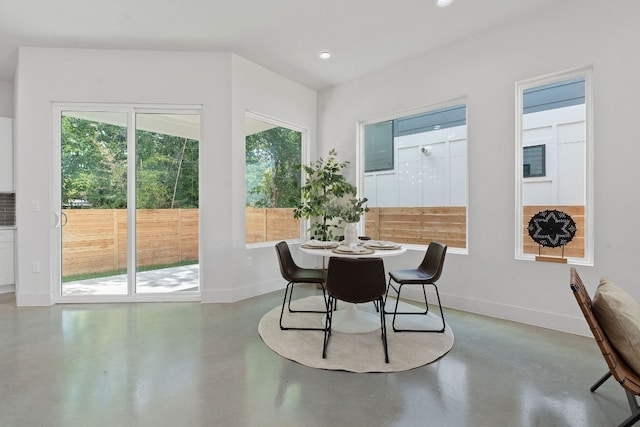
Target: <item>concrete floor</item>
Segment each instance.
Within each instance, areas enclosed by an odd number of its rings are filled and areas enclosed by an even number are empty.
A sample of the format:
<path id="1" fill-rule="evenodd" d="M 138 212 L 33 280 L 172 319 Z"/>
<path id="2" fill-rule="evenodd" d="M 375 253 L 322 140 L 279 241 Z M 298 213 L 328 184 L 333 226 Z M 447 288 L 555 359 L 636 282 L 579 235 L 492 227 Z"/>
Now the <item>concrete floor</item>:
<path id="1" fill-rule="evenodd" d="M 452 310 L 444 311 L 456 337 L 452 351 L 435 363 L 406 372 L 386 374 L 358 374 L 312 369 L 281 358 L 262 343 L 256 328 L 262 314 L 281 303 L 282 293 L 278 292 L 231 304 L 169 303 L 81 304 L 17 309 L 12 294 L 0 296 L 0 426 L 420 426 L 615 426 L 630 415 L 624 391 L 611 379 L 594 394 L 588 389 L 605 371 L 605 365 L 592 338 L 570 335 Z M 319 292 L 311 287 L 300 291 L 297 296 Z"/>

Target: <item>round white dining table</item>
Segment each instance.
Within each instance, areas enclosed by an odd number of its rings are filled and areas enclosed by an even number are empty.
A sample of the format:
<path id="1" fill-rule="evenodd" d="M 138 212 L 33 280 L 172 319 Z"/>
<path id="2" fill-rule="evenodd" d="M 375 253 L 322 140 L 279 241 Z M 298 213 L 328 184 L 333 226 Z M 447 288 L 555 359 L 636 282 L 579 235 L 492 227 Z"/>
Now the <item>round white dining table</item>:
<path id="1" fill-rule="evenodd" d="M 332 330 L 344 333 L 365 333 L 372 332 L 380 328 L 380 321 L 379 314 L 376 314 L 359 310 L 356 304 L 344 302 L 339 302 L 337 310 L 333 313 L 332 320 Z M 331 249 L 319 248 L 311 248 L 301 245 L 300 250 L 307 254 L 326 257 L 373 258 L 382 258 L 400 255 L 408 251 L 404 246 L 397 249 L 376 249 L 371 253 L 343 253 L 335 252 Z M 321 322 L 325 322 L 324 316 Z M 379 308 L 383 311 L 383 306 Z"/>

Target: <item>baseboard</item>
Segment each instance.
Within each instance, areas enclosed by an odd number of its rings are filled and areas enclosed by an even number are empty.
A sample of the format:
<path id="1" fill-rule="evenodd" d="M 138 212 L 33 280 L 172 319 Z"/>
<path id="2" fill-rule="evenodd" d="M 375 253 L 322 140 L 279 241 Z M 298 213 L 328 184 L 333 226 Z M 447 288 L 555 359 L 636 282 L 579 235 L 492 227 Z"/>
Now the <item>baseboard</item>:
<path id="1" fill-rule="evenodd" d="M 282 279 L 258 283 L 231 289 L 227 289 L 206 291 L 202 291 L 201 296 L 201 301 L 204 303 L 224 303 L 235 302 L 283 289 L 284 285 Z"/>
<path id="2" fill-rule="evenodd" d="M 53 305 L 53 300 L 52 295 L 48 294 L 27 294 L 16 292 L 16 306 L 49 306 Z"/>
<path id="3" fill-rule="evenodd" d="M 517 306 L 507 305 L 481 300 L 446 294 L 440 291 L 440 296 L 443 307 L 451 308 L 482 315 L 521 323 L 553 330 L 585 336 L 592 336 L 583 317 L 575 317 Z M 402 297 L 417 301 L 423 301 L 423 297 L 419 289 L 412 289 L 403 288 Z M 434 291 L 428 291 L 427 295 L 430 305 L 436 298 Z"/>
<path id="4" fill-rule="evenodd" d="M 0 294 L 15 292 L 15 285 L 13 284 L 10 284 L 6 285 L 0 285 Z"/>

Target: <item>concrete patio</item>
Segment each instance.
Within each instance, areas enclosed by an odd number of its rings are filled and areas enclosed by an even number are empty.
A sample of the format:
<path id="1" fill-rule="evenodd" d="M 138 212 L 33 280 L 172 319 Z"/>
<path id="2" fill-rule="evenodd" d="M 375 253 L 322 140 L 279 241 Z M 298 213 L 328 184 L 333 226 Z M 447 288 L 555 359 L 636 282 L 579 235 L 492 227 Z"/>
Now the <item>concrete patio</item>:
<path id="1" fill-rule="evenodd" d="M 190 291 L 197 291 L 199 287 L 199 263 L 190 265 L 145 271 L 136 273 L 136 293 L 166 293 Z M 122 295 L 127 293 L 127 274 L 67 282 L 62 283 L 62 295 Z"/>

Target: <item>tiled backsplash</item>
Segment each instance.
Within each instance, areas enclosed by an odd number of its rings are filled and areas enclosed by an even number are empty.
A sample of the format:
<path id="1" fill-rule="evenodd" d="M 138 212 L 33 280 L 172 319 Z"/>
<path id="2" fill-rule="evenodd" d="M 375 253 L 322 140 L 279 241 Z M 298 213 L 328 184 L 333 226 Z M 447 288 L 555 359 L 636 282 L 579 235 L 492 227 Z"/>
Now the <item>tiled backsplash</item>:
<path id="1" fill-rule="evenodd" d="M 15 193 L 0 193 L 0 226 L 15 226 Z"/>

